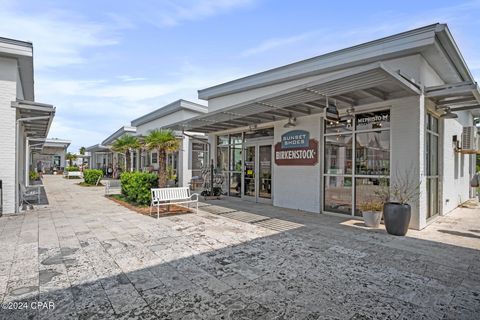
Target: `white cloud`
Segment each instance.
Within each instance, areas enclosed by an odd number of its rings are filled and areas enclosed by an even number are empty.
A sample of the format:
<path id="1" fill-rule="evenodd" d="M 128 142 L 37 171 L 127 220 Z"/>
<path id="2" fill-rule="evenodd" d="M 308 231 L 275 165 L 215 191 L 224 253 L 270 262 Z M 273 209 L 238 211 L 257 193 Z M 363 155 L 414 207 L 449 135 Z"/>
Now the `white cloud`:
<path id="1" fill-rule="evenodd" d="M 314 32 L 309 32 L 293 36 L 286 37 L 282 38 L 277 38 L 269 39 L 254 47 L 245 50 L 239 55 L 246 57 L 261 53 L 275 49 L 279 48 L 279 47 L 291 45 L 299 42 L 304 41 L 319 33 L 316 31 Z"/>
<path id="2" fill-rule="evenodd" d="M 147 4 L 148 9 L 144 18 L 154 25 L 166 27 L 176 26 L 184 22 L 200 20 L 213 16 L 229 12 L 235 9 L 246 7 L 252 5 L 255 0 L 181 0 L 177 1 L 164 1 L 162 2 L 154 1 Z"/>
<path id="3" fill-rule="evenodd" d="M 148 79 L 147 78 L 141 77 L 135 77 L 128 75 L 121 75 L 117 77 L 117 78 L 125 82 L 139 81 L 143 81 Z"/>
<path id="4" fill-rule="evenodd" d="M 37 14 L 27 13 L 23 10 L 16 8 L 14 4 L 7 2 L 0 2 L 0 31 L 2 36 L 29 41 L 32 41 L 34 45 L 35 63 L 35 68 L 40 70 L 46 68 L 58 67 L 69 65 L 87 63 L 82 51 L 88 48 L 113 45 L 117 44 L 119 40 L 115 33 L 115 26 L 85 20 L 82 17 L 67 11 L 57 10 L 52 10 Z"/>

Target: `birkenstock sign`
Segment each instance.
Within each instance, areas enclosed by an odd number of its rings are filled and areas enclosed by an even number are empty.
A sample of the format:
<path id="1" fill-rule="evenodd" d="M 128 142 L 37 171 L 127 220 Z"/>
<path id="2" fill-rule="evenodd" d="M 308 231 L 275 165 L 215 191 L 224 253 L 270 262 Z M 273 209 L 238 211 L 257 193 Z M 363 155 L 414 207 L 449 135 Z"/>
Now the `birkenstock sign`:
<path id="1" fill-rule="evenodd" d="M 302 130 L 293 130 L 282 135 L 281 141 L 275 145 L 275 163 L 278 165 L 307 166 L 312 166 L 318 163 L 318 141 L 314 139 L 309 139 L 309 132 Z"/>

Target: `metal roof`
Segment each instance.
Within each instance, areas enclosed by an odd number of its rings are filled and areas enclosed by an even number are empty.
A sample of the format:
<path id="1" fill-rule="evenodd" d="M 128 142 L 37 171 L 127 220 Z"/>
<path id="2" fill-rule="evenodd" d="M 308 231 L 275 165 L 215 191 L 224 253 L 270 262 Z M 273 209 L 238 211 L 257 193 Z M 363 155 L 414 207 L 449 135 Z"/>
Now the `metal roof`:
<path id="1" fill-rule="evenodd" d="M 446 24 L 437 23 L 369 42 L 297 62 L 238 79 L 198 91 L 199 98 L 206 100 L 239 92 L 314 75 L 322 74 L 370 63 L 376 61 L 390 59 L 418 53 L 422 54 L 429 63 L 438 73 L 447 84 L 462 81 L 473 81 L 473 77 L 466 64 Z"/>
<path id="2" fill-rule="evenodd" d="M 50 139 L 46 139 L 44 144 L 44 148 L 45 146 L 52 147 L 62 147 L 66 148 L 71 144 L 71 140 L 60 139 L 56 138 L 52 138 Z"/>
<path id="3" fill-rule="evenodd" d="M 131 126 L 138 126 L 163 117 L 170 114 L 183 109 L 193 111 L 199 114 L 206 113 L 208 110 L 206 106 L 185 100 L 181 99 L 167 105 L 157 109 L 151 112 L 136 119 L 131 121 Z"/>
<path id="4" fill-rule="evenodd" d="M 470 81 L 466 81 L 457 83 L 435 86 L 425 88 L 425 97 L 435 102 L 437 109 L 449 108 L 453 112 L 457 111 L 470 110 L 474 115 L 479 115 L 480 107 L 480 90 L 477 83 Z"/>
<path id="5" fill-rule="evenodd" d="M 41 149 L 48 135 L 49 130 L 55 114 L 55 108 L 51 105 L 38 103 L 31 101 L 18 100 L 20 101 L 12 102 L 12 107 L 17 109 L 17 121 L 23 126 L 25 137 L 29 140 L 36 141 L 36 147 Z"/>
<path id="6" fill-rule="evenodd" d="M 107 146 L 111 144 L 117 139 L 123 135 L 129 133 L 136 133 L 136 129 L 135 127 L 127 126 L 123 126 L 103 141 L 102 141 L 101 145 Z"/>
<path id="7" fill-rule="evenodd" d="M 407 80 L 397 73 L 390 71 L 380 63 L 376 63 L 338 73 L 329 77 L 311 82 L 222 109 L 184 121 L 173 124 L 168 127 L 172 129 L 207 133 L 246 126 L 313 114 L 323 113 L 326 103 L 326 97 L 335 101 L 340 109 L 356 105 L 359 100 L 373 102 L 384 101 L 389 99 L 421 94 L 420 88 Z"/>

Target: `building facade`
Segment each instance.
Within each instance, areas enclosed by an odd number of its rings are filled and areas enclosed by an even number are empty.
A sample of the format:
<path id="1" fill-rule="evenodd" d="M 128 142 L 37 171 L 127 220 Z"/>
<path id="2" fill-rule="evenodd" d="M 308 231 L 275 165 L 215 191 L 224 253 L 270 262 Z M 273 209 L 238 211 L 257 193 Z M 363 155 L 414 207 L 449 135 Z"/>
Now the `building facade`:
<path id="1" fill-rule="evenodd" d="M 362 203 L 370 201 L 387 184 L 392 188 L 406 181 L 418 191 L 418 197 L 410 202 L 412 206 L 411 228 L 422 229 L 440 215 L 446 214 L 473 195 L 468 181 L 475 171 L 475 155 L 477 149 L 475 119 L 479 116 L 480 92 L 447 26 L 442 24 L 435 24 L 259 73 L 199 91 L 199 98 L 208 101 L 208 113 L 168 126 L 176 130 L 202 132 L 208 135 L 216 170 L 224 176 L 223 193 L 250 201 L 271 203 L 276 206 L 303 210 L 316 213 L 328 213 L 354 217 L 361 216 Z"/>
<path id="2" fill-rule="evenodd" d="M 34 99 L 33 52 L 33 47 L 31 43 L 12 39 L 0 38 L 0 147 L 2 151 L 0 157 L 1 202 L 0 206 L 2 213 L 13 213 L 19 211 L 20 201 L 20 186 L 29 184 L 30 156 L 32 149 L 41 149 L 48 134 L 49 129 L 55 113 L 55 108 L 51 105 L 36 103 Z"/>
<path id="3" fill-rule="evenodd" d="M 33 150 L 31 159 L 30 170 L 37 170 L 38 168 L 42 168 L 43 172 L 48 174 L 53 173 L 62 173 L 64 169 L 67 165 L 66 156 L 67 150 L 71 143 L 71 140 L 59 139 L 56 138 L 52 139 L 46 139 L 42 149 L 37 150 Z"/>
<path id="4" fill-rule="evenodd" d="M 192 118 L 207 113 L 206 107 L 186 100 L 178 100 L 172 103 L 157 109 L 132 121 L 130 126 L 124 126 L 112 134 L 99 144 L 86 148 L 91 155 L 91 161 L 90 166 L 93 168 L 104 169 L 107 174 L 127 170 L 134 171 L 145 171 L 154 172 L 159 169 L 158 156 L 157 152 L 143 149 L 131 150 L 128 155 L 112 151 L 112 146 L 117 139 L 127 134 L 143 139 L 150 131 L 164 128 L 174 123 Z M 167 156 L 167 166 L 173 171 L 175 186 L 189 186 L 192 180 L 199 180 L 207 159 L 207 136 L 192 132 L 175 132 L 175 133 L 180 142 L 180 150 Z M 129 167 L 125 169 L 125 156 L 129 158 L 127 162 Z"/>

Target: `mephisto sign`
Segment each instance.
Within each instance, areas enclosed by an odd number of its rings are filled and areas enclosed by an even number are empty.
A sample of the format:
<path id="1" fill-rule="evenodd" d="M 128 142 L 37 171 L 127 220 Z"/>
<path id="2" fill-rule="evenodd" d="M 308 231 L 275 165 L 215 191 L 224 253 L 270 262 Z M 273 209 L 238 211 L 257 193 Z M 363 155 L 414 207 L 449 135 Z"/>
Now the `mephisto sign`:
<path id="1" fill-rule="evenodd" d="M 295 130 L 286 133 L 281 137 L 281 141 L 275 145 L 275 163 L 278 165 L 293 165 L 302 166 L 315 165 L 318 161 L 318 142 L 314 139 L 309 139 L 309 132 L 301 130 Z"/>

